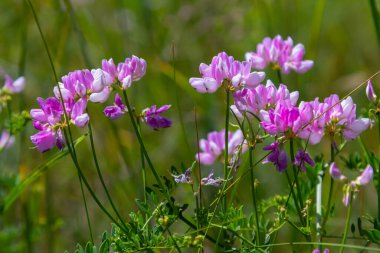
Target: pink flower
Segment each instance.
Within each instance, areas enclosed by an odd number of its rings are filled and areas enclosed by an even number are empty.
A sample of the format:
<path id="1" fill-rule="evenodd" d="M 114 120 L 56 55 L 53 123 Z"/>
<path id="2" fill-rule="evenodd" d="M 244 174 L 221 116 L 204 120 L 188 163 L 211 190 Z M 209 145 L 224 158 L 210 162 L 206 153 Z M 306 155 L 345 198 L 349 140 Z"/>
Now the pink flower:
<path id="1" fill-rule="evenodd" d="M 209 165 L 213 164 L 218 157 L 221 156 L 224 151 L 225 147 L 225 129 L 219 132 L 215 131 L 211 132 L 207 135 L 207 139 L 200 139 L 199 145 L 201 152 L 196 154 L 195 158 L 203 165 Z M 241 130 L 237 130 L 235 133 L 228 132 L 228 155 L 232 155 L 239 146 L 243 144 L 243 134 Z M 241 149 L 243 153 L 246 149 Z"/>
<path id="2" fill-rule="evenodd" d="M 350 181 L 343 186 L 343 198 L 342 200 L 344 205 L 347 206 L 351 201 L 351 199 L 354 193 L 358 191 L 358 186 L 364 185 L 368 184 L 372 180 L 374 175 L 373 168 L 369 165 L 367 165 L 367 166 L 361 174 L 354 180 Z M 342 174 L 340 170 L 336 165 L 335 163 L 332 163 L 329 170 L 331 177 L 336 180 L 342 181 L 347 179 L 346 176 L 342 175 Z"/>
<path id="3" fill-rule="evenodd" d="M 292 105 L 295 105 L 298 99 L 298 91 L 292 92 L 290 93 L 285 85 L 280 84 L 278 90 L 271 80 L 267 80 L 266 86 L 260 84 L 255 88 L 244 88 L 233 93 L 234 103 L 231 107 L 235 114 L 242 116 L 245 112 L 248 118 L 252 118 L 252 114 L 259 116 L 261 110 L 266 110 L 270 108 L 274 108 L 279 101 L 285 100 L 289 100 Z"/>
<path id="4" fill-rule="evenodd" d="M 160 128 L 167 128 L 171 126 L 173 122 L 169 119 L 165 117 L 160 116 L 160 114 L 161 114 L 168 110 L 171 106 L 172 105 L 165 105 L 157 109 L 156 110 L 156 105 L 153 105 L 152 107 L 144 109 L 142 113 L 144 122 L 149 126 L 155 130 L 157 130 Z"/>
<path id="5" fill-rule="evenodd" d="M 113 106 L 107 106 L 104 110 L 103 112 L 108 118 L 112 119 L 116 119 L 122 116 L 127 111 L 118 93 L 115 97 L 115 102 Z"/>
<path id="6" fill-rule="evenodd" d="M 367 83 L 366 92 L 367 97 L 370 102 L 375 102 L 377 98 L 376 94 L 375 93 L 372 85 L 372 81 L 370 79 Z"/>
<path id="7" fill-rule="evenodd" d="M 367 165 L 367 166 L 360 176 L 358 176 L 354 182 L 358 185 L 365 185 L 369 183 L 373 178 L 374 174 L 373 169 L 370 165 Z"/>
<path id="8" fill-rule="evenodd" d="M 19 77 L 15 80 L 12 79 L 9 75 L 5 75 L 5 79 L 4 88 L 10 92 L 13 93 L 19 93 L 24 90 L 25 86 L 25 79 L 23 76 Z"/>
<path id="9" fill-rule="evenodd" d="M 85 112 L 87 105 L 87 100 L 84 98 L 82 98 L 78 100 L 74 105 L 71 112 L 71 120 L 73 123 L 74 124 L 79 127 L 82 128 L 86 126 L 89 120 L 89 115 L 86 113 Z"/>
<path id="10" fill-rule="evenodd" d="M 190 78 L 189 81 L 191 85 L 194 89 L 200 93 L 212 93 L 216 91 L 222 84 L 224 80 L 228 80 L 233 87 L 237 89 L 243 86 L 248 87 L 256 87 L 265 77 L 265 72 L 251 72 L 251 65 L 247 62 L 240 62 L 236 60 L 231 56 L 228 56 L 225 52 L 221 52 L 216 56 L 214 56 L 210 65 L 202 63 L 200 64 L 199 71 L 202 76 L 201 78 Z"/>
<path id="11" fill-rule="evenodd" d="M 343 175 L 340 169 L 336 166 L 335 162 L 333 162 L 330 166 L 329 172 L 331 176 L 334 180 L 343 181 L 347 179 L 346 176 Z"/>
<path id="12" fill-rule="evenodd" d="M 201 180 L 201 184 L 205 186 L 210 186 L 208 185 L 216 186 L 220 186 L 225 180 L 219 177 L 215 178 L 214 177 L 214 170 L 212 170 L 206 178 L 202 178 Z"/>
<path id="13" fill-rule="evenodd" d="M 131 85 L 133 81 L 137 81 L 141 79 L 145 74 L 147 65 L 145 60 L 136 56 L 133 55 L 132 58 L 126 58 L 124 63 L 119 63 L 117 67 L 118 75 L 118 80 L 121 82 L 123 89 L 128 89 Z"/>
<path id="14" fill-rule="evenodd" d="M 279 133 L 283 134 L 288 131 L 289 131 L 293 134 L 297 133 L 301 126 L 300 115 L 298 108 L 292 105 L 290 101 L 280 100 L 277 104 L 275 109 L 269 109 L 268 111 L 260 110 L 261 126 L 264 130 L 270 134 L 279 134 Z"/>
<path id="15" fill-rule="evenodd" d="M 276 169 L 280 172 L 281 172 L 285 171 L 287 167 L 289 162 L 289 158 L 285 150 L 283 150 L 278 142 L 276 142 L 264 147 L 263 150 L 268 150 L 272 152 L 268 155 L 268 156 L 263 162 L 263 164 L 271 162 L 272 163 L 276 166 Z"/>
<path id="16" fill-rule="evenodd" d="M 47 130 L 43 130 L 32 136 L 31 135 L 31 140 L 32 142 L 36 147 L 39 152 L 45 152 L 53 148 L 56 144 L 56 136 L 54 133 L 54 132 Z"/>
<path id="17" fill-rule="evenodd" d="M 309 60 L 303 60 L 305 52 L 304 46 L 302 44 L 298 44 L 293 47 L 293 41 L 289 36 L 285 42 L 279 34 L 276 37 L 272 39 L 268 37 L 264 38 L 263 42 L 258 44 L 256 52 L 250 52 L 246 53 L 245 57 L 247 61 L 251 63 L 253 68 L 258 69 L 263 69 L 270 65 L 274 65 L 275 68 L 281 69 L 281 73 L 288 74 L 292 71 L 299 73 L 303 73 L 307 71 L 313 67 L 313 61 Z"/>
<path id="18" fill-rule="evenodd" d="M 294 165 L 296 165 L 301 171 L 305 171 L 306 169 L 306 163 L 313 167 L 315 166 L 315 164 L 313 160 L 308 153 L 301 149 L 297 151 L 295 156 Z"/>
<path id="19" fill-rule="evenodd" d="M 8 130 L 3 130 L 0 137 L 0 150 L 11 148 L 14 144 L 15 140 L 15 137 L 11 135 L 10 134 Z"/>

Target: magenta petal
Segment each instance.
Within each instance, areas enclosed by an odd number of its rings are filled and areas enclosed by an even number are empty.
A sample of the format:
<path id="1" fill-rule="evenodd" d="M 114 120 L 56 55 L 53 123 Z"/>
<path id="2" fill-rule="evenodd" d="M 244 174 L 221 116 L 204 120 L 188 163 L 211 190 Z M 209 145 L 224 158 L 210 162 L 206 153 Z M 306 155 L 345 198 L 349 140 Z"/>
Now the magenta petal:
<path id="1" fill-rule="evenodd" d="M 355 183 L 358 185 L 365 185 L 369 183 L 372 180 L 373 176 L 373 168 L 369 165 L 367 165 L 366 169 L 363 171 L 361 175 L 356 178 Z"/>
<path id="2" fill-rule="evenodd" d="M 370 102 L 375 102 L 377 98 L 376 94 L 375 93 L 372 85 L 372 81 L 370 79 L 367 83 L 366 92 L 367 97 Z"/>
<path id="3" fill-rule="evenodd" d="M 336 165 L 334 161 L 330 166 L 329 172 L 330 172 L 331 177 L 335 180 L 342 181 L 346 179 L 346 177 L 344 175 L 343 176 L 341 171 Z"/>
<path id="4" fill-rule="evenodd" d="M 108 118 L 112 119 L 116 119 L 122 116 L 125 112 L 126 111 L 121 110 L 121 108 L 117 106 L 107 106 L 103 111 L 103 112 Z"/>
<path id="5" fill-rule="evenodd" d="M 56 143 L 56 139 L 54 134 L 52 132 L 45 130 L 46 131 L 41 131 L 34 135 L 30 137 L 32 142 L 36 147 L 39 152 L 45 152 L 49 150 L 54 147 Z"/>
<path id="6" fill-rule="evenodd" d="M 200 154 L 196 154 L 196 160 L 198 160 L 201 164 L 206 165 L 212 165 L 216 159 L 216 158 L 209 153 L 198 153 Z"/>

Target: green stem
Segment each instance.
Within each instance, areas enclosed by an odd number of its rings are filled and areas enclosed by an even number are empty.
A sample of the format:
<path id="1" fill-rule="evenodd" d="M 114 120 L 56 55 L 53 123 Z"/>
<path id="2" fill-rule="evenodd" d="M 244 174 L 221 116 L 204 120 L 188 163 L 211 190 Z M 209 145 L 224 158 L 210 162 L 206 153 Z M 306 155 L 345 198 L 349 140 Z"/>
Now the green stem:
<path id="1" fill-rule="evenodd" d="M 123 90 L 123 94 L 124 98 L 132 124 L 135 133 L 143 153 L 145 157 L 149 167 L 153 174 L 159 186 L 163 191 L 169 203 L 171 203 L 171 200 L 166 188 L 163 184 L 158 174 L 153 165 L 152 161 L 151 161 L 146 149 L 138 128 L 137 124 L 134 117 L 132 107 L 131 107 L 125 90 Z"/>
<path id="2" fill-rule="evenodd" d="M 78 37 L 79 43 L 86 66 L 89 68 L 92 66 L 91 63 L 89 55 L 87 51 L 87 49 L 86 40 L 82 31 L 79 25 L 78 24 L 72 5 L 71 1 L 69 0 L 64 0 L 64 5 L 65 3 L 66 7 L 69 12 L 71 19 L 70 19 L 74 28 L 75 32 L 76 32 Z"/>
<path id="3" fill-rule="evenodd" d="M 86 218 L 90 235 L 91 241 L 93 243 L 94 243 L 93 234 L 90 219 L 88 212 L 88 208 L 85 195 L 83 188 L 82 178 L 81 177 L 78 172 L 78 176 L 80 184 L 81 194 L 84 201 L 84 205 L 86 214 Z"/>
<path id="4" fill-rule="evenodd" d="M 147 162 L 149 167 L 153 174 L 160 188 L 162 189 L 165 196 L 168 202 L 168 204 L 174 208 L 172 201 L 166 187 L 164 187 L 164 186 L 160 179 L 158 174 L 155 169 L 152 162 L 151 161 L 144 144 L 141 136 L 138 130 L 135 120 L 134 116 L 132 115 L 133 111 L 131 107 L 126 93 L 123 89 L 123 94 L 124 98 L 130 117 L 135 133 Z M 198 227 L 188 220 L 180 213 L 179 212 L 178 216 L 180 219 L 192 228 L 195 229 Z M 217 242 L 212 237 L 205 235 L 207 239 L 208 239 L 212 242 Z"/>
<path id="5" fill-rule="evenodd" d="M 198 187 L 199 197 L 198 199 L 198 194 L 195 194 L 196 206 L 197 210 L 203 212 L 202 203 L 202 189 L 201 178 L 202 180 L 201 166 L 200 162 L 197 162 L 198 166 L 198 181 L 199 185 Z M 198 161 L 200 161 L 200 157 L 199 156 L 200 152 L 199 141 L 199 135 L 197 119 L 196 108 L 194 108 L 194 118 L 196 131 L 197 151 L 198 157 Z M 199 211 L 198 213 L 197 218 L 197 224 L 198 228 L 203 226 L 201 217 L 198 216 L 199 215 Z M 193 184 L 192 187 L 193 189 Z"/>
<path id="6" fill-rule="evenodd" d="M 331 207 L 332 196 L 333 194 L 334 180 L 330 175 L 330 182 L 329 193 L 327 207 L 326 214 L 325 214 L 323 219 L 321 231 L 323 232 L 326 222 L 327 222 Z M 330 164 L 335 161 L 335 156 L 334 147 L 332 143 L 331 142 L 330 149 L 330 153 L 331 157 Z"/>
<path id="7" fill-rule="evenodd" d="M 276 70 L 276 71 L 279 83 L 283 83 L 282 80 L 281 70 L 279 69 Z"/>
<path id="8" fill-rule="evenodd" d="M 73 146 L 75 149 L 74 144 L 67 143 L 67 146 L 73 162 L 80 178 L 82 180 L 90 194 L 93 198 L 96 203 L 99 207 L 111 221 L 115 223 L 123 232 L 127 233 L 127 232 L 112 216 L 106 209 L 97 197 L 96 195 L 89 184 L 81 169 L 74 150 L 72 150 Z M 64 132 L 65 140 L 69 143 L 70 139 L 66 130 L 64 130 Z"/>
<path id="9" fill-rule="evenodd" d="M 120 220 L 122 224 L 125 228 L 127 227 L 123 219 L 117 210 L 117 208 L 116 208 L 109 192 L 105 183 L 98 161 L 93 137 L 93 133 L 92 129 L 91 122 L 89 122 L 88 125 L 90 141 L 90 144 L 93 158 L 97 173 L 100 180 L 103 188 L 110 203 L 112 208 L 114 211 L 116 215 Z M 87 112 L 88 114 L 88 109 Z"/>
<path id="10" fill-rule="evenodd" d="M 225 141 L 224 160 L 224 179 L 227 180 L 228 172 L 228 137 L 229 119 L 229 113 L 230 107 L 229 103 L 230 97 L 230 93 L 227 86 L 226 91 L 226 98 L 225 125 Z M 225 195 L 223 199 L 223 208 L 225 212 L 227 209 L 227 195 Z"/>
<path id="11" fill-rule="evenodd" d="M 257 246 L 259 246 L 261 241 L 260 234 L 260 228 L 258 214 L 258 210 L 256 196 L 255 179 L 253 169 L 253 154 L 252 156 L 253 151 L 253 147 L 249 147 L 249 164 L 250 168 L 251 186 L 252 196 L 253 204 L 255 215 L 256 227 L 256 231 L 258 238 L 257 242 Z"/>
<path id="12" fill-rule="evenodd" d="M 304 225 L 304 222 L 300 208 L 299 209 L 297 198 L 295 192 L 294 193 L 292 182 L 291 182 L 289 174 L 287 170 L 285 170 L 286 175 L 288 183 L 290 188 L 291 194 L 293 197 L 293 198 L 297 212 L 298 213 L 301 224 Z"/>
<path id="13" fill-rule="evenodd" d="M 378 221 L 380 221 L 380 162 L 379 162 L 378 167 L 378 172 L 377 170 L 378 176 L 377 189 L 378 205 Z M 378 151 L 379 161 L 380 161 L 380 115 L 377 115 L 378 123 L 378 128 L 379 142 L 379 146 Z"/>
<path id="14" fill-rule="evenodd" d="M 377 39 L 380 46 L 380 19 L 379 14 L 377 9 L 375 0 L 369 0 L 370 5 L 371 9 L 371 12 L 374 24 L 377 37 Z"/>
<path id="15" fill-rule="evenodd" d="M 298 175 L 296 167 L 294 164 L 295 157 L 294 150 L 294 143 L 292 138 L 290 141 L 290 151 L 292 167 L 295 181 L 297 192 L 299 202 L 301 211 L 303 208 L 303 201 L 300 186 L 298 179 Z"/>
<path id="16" fill-rule="evenodd" d="M 346 220 L 344 231 L 343 238 L 341 244 L 344 245 L 346 241 L 347 237 L 348 229 L 350 223 L 350 219 L 352 206 L 352 195 L 353 193 L 351 189 L 350 191 L 350 200 L 349 204 L 348 209 Z M 339 252 L 342 253 L 344 249 L 344 248 L 342 245 Z"/>
<path id="17" fill-rule="evenodd" d="M 38 29 L 46 51 L 49 59 L 50 65 L 52 69 L 55 81 L 58 83 L 58 77 L 50 51 L 38 19 L 38 18 L 31 0 L 28 0 L 29 5 L 31 9 L 34 19 Z M 65 138 L 71 156 L 74 163 L 78 165 L 77 167 L 76 165 L 78 173 L 80 171 L 79 166 L 77 162 L 76 154 L 69 123 L 68 121 L 68 117 L 65 105 L 63 99 L 61 99 L 60 98 L 64 113 L 64 120 L 68 125 L 68 130 L 70 138 L 71 139 L 68 138 L 66 130 L 64 130 Z M 87 221 L 89 221 L 89 216 L 86 204 L 87 206 L 85 197 L 83 200 L 85 204 Z M 57 85 L 60 97 L 61 98 L 63 97 L 62 94 L 61 90 L 59 85 Z M 92 237 L 91 228 L 90 230 L 90 235 L 92 239 Z M 85 180 L 85 178 L 83 178 L 83 173 L 81 177 L 81 178 Z M 90 227 L 90 223 L 88 223 L 89 229 Z M 80 183 L 81 187 L 82 187 L 81 180 Z M 84 198 L 84 193 L 82 195 Z M 83 193 L 83 189 L 82 188 L 82 193 Z"/>

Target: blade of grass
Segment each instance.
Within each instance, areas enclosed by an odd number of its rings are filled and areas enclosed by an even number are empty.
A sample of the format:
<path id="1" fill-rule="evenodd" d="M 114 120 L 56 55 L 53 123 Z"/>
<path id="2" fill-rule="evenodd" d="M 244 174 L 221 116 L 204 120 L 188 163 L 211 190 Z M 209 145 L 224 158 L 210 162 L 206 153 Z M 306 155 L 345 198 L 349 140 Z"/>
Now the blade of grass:
<path id="1" fill-rule="evenodd" d="M 28 187 L 37 180 L 50 168 L 57 162 L 62 158 L 66 156 L 69 152 L 67 148 L 66 148 L 62 151 L 58 152 L 52 156 L 49 160 L 35 169 L 22 181 L 14 188 L 11 191 L 7 196 L 4 201 L 2 205 L 1 212 L 5 212 L 6 211 L 10 208 L 12 204 L 27 188 Z M 82 136 L 76 140 L 74 145 L 76 146 L 80 143 L 85 139 L 86 135 Z"/>

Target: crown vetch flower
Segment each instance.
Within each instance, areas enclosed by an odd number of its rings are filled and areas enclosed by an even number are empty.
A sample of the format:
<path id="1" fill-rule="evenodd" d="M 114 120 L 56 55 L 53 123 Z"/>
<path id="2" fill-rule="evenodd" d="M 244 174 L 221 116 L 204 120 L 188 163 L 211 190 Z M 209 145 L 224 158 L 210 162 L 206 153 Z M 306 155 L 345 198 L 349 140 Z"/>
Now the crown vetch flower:
<path id="1" fill-rule="evenodd" d="M 171 175 L 174 177 L 174 181 L 177 183 L 183 183 L 192 184 L 192 180 L 190 176 L 191 170 L 189 167 L 185 172 L 185 173 L 178 175 Z"/>
<path id="2" fill-rule="evenodd" d="M 308 153 L 306 152 L 302 149 L 301 149 L 297 151 L 295 156 L 294 165 L 295 165 L 300 168 L 301 171 L 305 171 L 306 169 L 306 163 L 313 167 L 315 166 L 315 163 Z"/>
<path id="3" fill-rule="evenodd" d="M 346 176 L 343 175 L 340 169 L 336 166 L 335 162 L 334 162 L 330 165 L 329 172 L 331 176 L 334 180 L 343 181 L 347 179 Z"/>
<path id="4" fill-rule="evenodd" d="M 280 172 L 284 172 L 287 167 L 289 162 L 289 158 L 285 150 L 281 148 L 280 144 L 277 141 L 273 143 L 264 147 L 263 150 L 267 150 L 272 152 L 268 155 L 268 156 L 263 162 L 263 164 L 271 162 L 272 163 L 276 166 L 276 169 Z"/>
<path id="5" fill-rule="evenodd" d="M 283 133 L 289 131 L 293 134 L 297 133 L 301 126 L 300 115 L 298 108 L 293 105 L 290 101 L 286 100 L 280 100 L 276 105 L 275 109 L 271 108 L 267 111 L 263 110 L 260 111 L 260 117 L 262 120 L 260 124 L 263 129 L 270 134 L 274 134 Z"/>
<path id="6" fill-rule="evenodd" d="M 222 84 L 224 80 L 228 80 L 233 87 L 237 89 L 243 86 L 248 87 L 256 87 L 265 77 L 265 72 L 251 72 L 251 65 L 247 62 L 240 62 L 236 60 L 231 56 L 228 56 L 225 52 L 221 52 L 216 56 L 214 56 L 210 65 L 205 64 L 201 63 L 199 67 L 199 71 L 202 76 L 201 78 L 190 78 L 189 80 L 190 84 L 194 89 L 200 93 L 212 93 L 216 91 Z"/>
<path id="7" fill-rule="evenodd" d="M 201 180 L 201 184 L 205 186 L 209 186 L 210 185 L 215 186 L 219 186 L 226 180 L 219 177 L 215 178 L 214 177 L 214 170 L 212 170 L 206 178 L 202 178 Z"/>
<path id="8" fill-rule="evenodd" d="M 377 98 L 376 94 L 375 93 L 372 85 L 372 81 L 370 79 L 367 83 L 366 90 L 366 95 L 369 101 L 371 102 L 375 102 Z"/>
<path id="9" fill-rule="evenodd" d="M 276 104 L 280 101 L 285 100 L 289 100 L 291 104 L 295 106 L 298 99 L 299 95 L 298 91 L 290 92 L 284 84 L 280 84 L 278 90 L 271 80 L 267 80 L 267 82 L 265 86 L 261 84 L 254 88 L 244 88 L 233 93 L 234 101 L 234 105 L 231 106 L 231 108 L 237 116 L 241 117 L 246 112 L 246 116 L 250 118 L 252 117 L 252 114 L 259 116 L 261 110 L 266 110 L 270 108 L 274 108 Z"/>
<path id="10" fill-rule="evenodd" d="M 73 105 L 71 113 L 71 121 L 77 126 L 81 128 L 85 127 L 89 121 L 89 115 L 86 113 L 85 112 L 87 106 L 87 102 L 86 98 L 81 98 Z"/>
<path id="11" fill-rule="evenodd" d="M 0 150 L 7 149 L 13 146 L 15 141 L 15 137 L 11 135 L 10 134 L 8 130 L 3 130 L 0 137 Z"/>
<path id="12" fill-rule="evenodd" d="M 195 159 L 204 165 L 209 165 L 213 164 L 218 157 L 222 154 L 225 148 L 225 130 L 221 130 L 220 132 L 214 131 L 207 134 L 207 139 L 201 139 L 199 142 L 199 147 L 201 151 L 200 153 L 196 154 Z M 243 139 L 243 134 L 241 130 L 237 130 L 235 133 L 228 132 L 228 155 L 232 155 L 239 145 L 243 145 L 244 137 Z M 246 149 L 242 148 L 243 153 Z"/>
<path id="13" fill-rule="evenodd" d="M 157 109 L 156 110 L 156 105 L 154 105 L 149 108 L 147 108 L 142 111 L 143 121 L 149 126 L 155 130 L 157 130 L 160 128 L 166 128 L 171 126 L 173 122 L 169 119 L 160 115 L 161 114 L 168 110 L 171 106 L 172 105 L 165 105 Z"/>
<path id="14" fill-rule="evenodd" d="M 354 180 L 350 181 L 343 186 L 343 197 L 342 201 L 345 206 L 348 206 L 352 199 L 352 197 L 355 197 L 354 192 L 355 194 L 358 190 L 359 186 L 368 184 L 373 178 L 373 168 L 369 165 L 367 165 L 367 166 L 359 176 Z M 341 181 L 348 179 L 343 175 L 342 174 L 340 170 L 336 165 L 335 163 L 332 163 L 329 170 L 331 175 L 333 179 Z"/>
<path id="15" fill-rule="evenodd" d="M 19 77 L 15 80 L 12 79 L 9 75 L 5 75 L 5 79 L 4 86 L 5 89 L 12 93 L 19 93 L 24 90 L 25 86 L 25 78 L 22 76 Z"/>
<path id="16" fill-rule="evenodd" d="M 264 38 L 263 42 L 258 44 L 256 52 L 250 52 L 246 53 L 245 57 L 247 61 L 251 63 L 253 68 L 262 70 L 271 64 L 275 68 L 279 68 L 283 74 L 288 74 L 292 71 L 299 73 L 303 73 L 307 71 L 313 67 L 313 61 L 309 60 L 303 60 L 305 52 L 305 48 L 302 44 L 298 44 L 293 47 L 293 40 L 289 37 L 284 41 L 281 36 L 278 35 L 272 39 L 268 37 Z"/>
<path id="17" fill-rule="evenodd" d="M 371 165 L 367 165 L 367 166 L 360 176 L 358 176 L 354 182 L 358 185 L 365 185 L 369 183 L 373 178 L 373 167 L 372 169 Z"/>
<path id="18" fill-rule="evenodd" d="M 124 104 L 123 104 L 119 94 L 116 94 L 115 97 L 115 102 L 113 106 L 107 106 L 103 111 L 103 112 L 108 118 L 112 119 L 116 119 L 122 116 L 127 111 Z"/>
<path id="19" fill-rule="evenodd" d="M 31 137 L 31 141 L 37 148 L 41 153 L 53 148 L 56 144 L 58 148 L 62 149 L 65 142 L 60 130 L 59 125 L 62 119 L 64 112 L 61 103 L 58 99 L 54 97 L 50 97 L 45 100 L 41 98 L 36 98 L 39 104 L 41 109 L 32 109 L 30 113 L 33 120 L 33 124 L 34 128 L 41 131 Z"/>
<path id="20" fill-rule="evenodd" d="M 119 63 L 117 67 L 118 75 L 118 80 L 121 82 L 123 89 L 128 89 L 131 85 L 133 81 L 137 81 L 141 79 L 145 74 L 147 65 L 145 60 L 136 56 L 133 55 L 132 58 L 127 58 L 126 57 L 125 62 Z"/>

